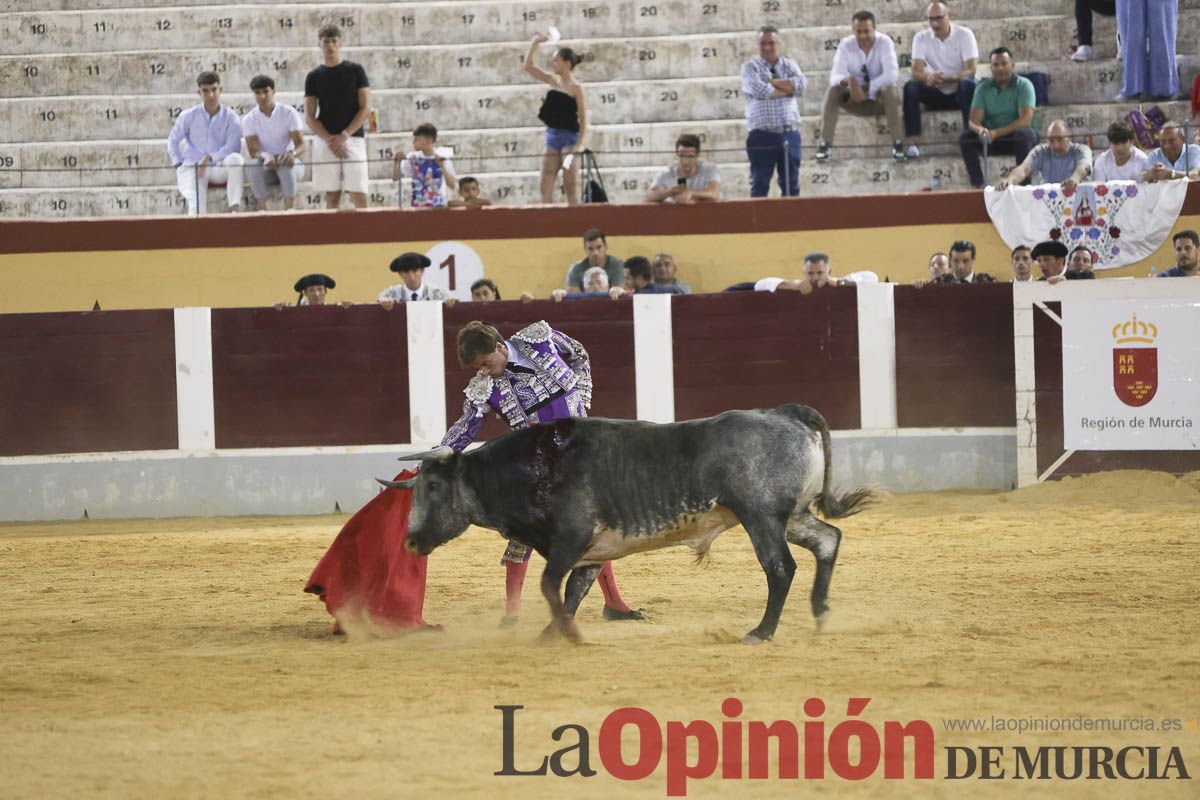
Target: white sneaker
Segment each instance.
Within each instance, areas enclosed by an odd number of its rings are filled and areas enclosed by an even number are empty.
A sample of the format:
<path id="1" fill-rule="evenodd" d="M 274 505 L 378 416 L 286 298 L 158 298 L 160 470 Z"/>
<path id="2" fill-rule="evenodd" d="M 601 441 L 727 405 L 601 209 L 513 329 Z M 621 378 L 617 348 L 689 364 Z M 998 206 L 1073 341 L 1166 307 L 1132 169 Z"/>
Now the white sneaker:
<path id="1" fill-rule="evenodd" d="M 918 146 L 914 144 L 908 146 L 905 152 L 906 157 L 910 159 L 920 158 L 920 152 Z"/>
<path id="2" fill-rule="evenodd" d="M 1071 56 L 1070 55 L 1071 60 L 1078 62 L 1084 62 L 1092 60 L 1093 56 L 1093 47 L 1086 45 L 1079 45 Z"/>

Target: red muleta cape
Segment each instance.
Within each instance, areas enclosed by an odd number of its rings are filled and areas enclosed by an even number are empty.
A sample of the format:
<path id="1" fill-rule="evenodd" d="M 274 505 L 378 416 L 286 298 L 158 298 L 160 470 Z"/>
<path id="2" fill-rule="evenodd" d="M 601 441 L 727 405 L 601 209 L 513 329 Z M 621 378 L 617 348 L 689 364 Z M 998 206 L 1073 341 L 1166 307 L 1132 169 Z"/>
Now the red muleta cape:
<path id="1" fill-rule="evenodd" d="M 405 548 L 408 519 L 412 504 L 412 490 L 391 488 L 383 491 L 365 505 L 346 523 L 314 570 L 304 591 L 318 595 L 343 632 L 366 626 L 375 634 L 429 627 L 422 617 L 426 578 L 427 557 L 414 555 Z M 416 473 L 405 470 L 395 477 L 397 481 L 415 477 Z"/>

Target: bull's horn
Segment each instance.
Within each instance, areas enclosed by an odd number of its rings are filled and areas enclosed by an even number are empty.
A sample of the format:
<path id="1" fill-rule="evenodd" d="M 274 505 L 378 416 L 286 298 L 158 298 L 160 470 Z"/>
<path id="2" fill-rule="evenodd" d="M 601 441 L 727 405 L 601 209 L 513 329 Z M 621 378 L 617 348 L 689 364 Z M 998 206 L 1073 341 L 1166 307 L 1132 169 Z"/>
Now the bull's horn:
<path id="1" fill-rule="evenodd" d="M 411 489 L 417 478 L 413 478 L 401 481 L 394 481 L 376 478 L 377 482 L 386 487 L 400 489 Z"/>
<path id="2" fill-rule="evenodd" d="M 440 462 L 444 462 L 450 459 L 454 454 L 452 447 L 442 445 L 429 451 L 400 455 L 397 460 L 404 462 L 413 462 L 427 460 L 432 460 Z"/>

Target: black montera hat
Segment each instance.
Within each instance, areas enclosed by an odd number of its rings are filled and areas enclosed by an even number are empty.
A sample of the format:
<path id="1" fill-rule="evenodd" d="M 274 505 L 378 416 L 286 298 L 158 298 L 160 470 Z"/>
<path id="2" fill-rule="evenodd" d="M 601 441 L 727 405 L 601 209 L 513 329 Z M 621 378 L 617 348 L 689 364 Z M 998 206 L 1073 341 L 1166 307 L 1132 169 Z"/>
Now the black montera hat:
<path id="1" fill-rule="evenodd" d="M 1045 255 L 1060 258 L 1066 258 L 1068 255 L 1068 249 L 1065 244 L 1058 241 L 1049 240 L 1041 242 L 1034 246 L 1031 252 L 1031 258 L 1036 259 L 1041 255 Z"/>
<path id="2" fill-rule="evenodd" d="M 393 260 L 390 265 L 390 270 L 394 272 L 400 272 L 413 271 L 427 268 L 432 265 L 429 258 L 419 253 L 411 252 L 407 252 L 402 254 Z"/>
<path id="3" fill-rule="evenodd" d="M 334 289 L 336 285 L 335 281 L 330 277 L 323 274 L 317 273 L 303 276 L 294 284 L 294 291 L 301 294 L 307 287 L 322 285 L 329 289 Z"/>

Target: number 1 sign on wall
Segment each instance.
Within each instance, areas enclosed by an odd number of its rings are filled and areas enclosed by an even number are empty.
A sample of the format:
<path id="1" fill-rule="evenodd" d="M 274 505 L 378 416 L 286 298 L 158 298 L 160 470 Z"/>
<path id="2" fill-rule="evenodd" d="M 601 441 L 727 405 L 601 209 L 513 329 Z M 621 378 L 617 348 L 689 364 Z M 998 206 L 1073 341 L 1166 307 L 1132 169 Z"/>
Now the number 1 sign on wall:
<path id="1" fill-rule="evenodd" d="M 466 243 L 450 241 L 437 244 L 426 253 L 431 262 L 431 268 L 426 271 L 424 280 L 429 283 L 440 287 L 446 291 L 448 295 L 459 300 L 471 301 L 470 286 L 485 275 L 481 257 Z"/>

